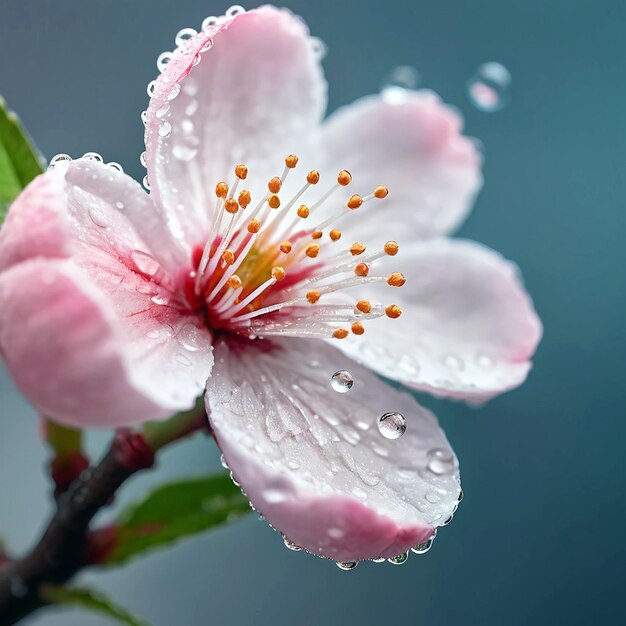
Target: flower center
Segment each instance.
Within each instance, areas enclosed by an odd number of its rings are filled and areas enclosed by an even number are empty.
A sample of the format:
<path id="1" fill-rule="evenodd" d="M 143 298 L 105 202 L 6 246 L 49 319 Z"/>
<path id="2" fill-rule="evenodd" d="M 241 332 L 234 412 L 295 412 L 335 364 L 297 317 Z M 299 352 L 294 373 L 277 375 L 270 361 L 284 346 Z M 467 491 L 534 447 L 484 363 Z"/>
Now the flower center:
<path id="1" fill-rule="evenodd" d="M 201 307 L 205 312 L 208 326 L 249 336 L 294 335 L 345 338 L 351 333 L 360 335 L 365 332 L 363 321 L 386 315 L 392 319 L 400 316 L 402 310 L 394 304 L 373 303 L 365 299 L 351 298 L 348 302 L 343 291 L 356 287 L 363 288 L 370 283 L 383 281 L 393 287 L 402 287 L 405 277 L 397 272 L 387 276 L 371 275 L 372 266 L 379 258 L 397 255 L 398 245 L 392 241 L 387 242 L 382 250 L 367 254 L 364 243 L 356 242 L 346 247 L 341 245 L 342 232 L 333 226 L 339 220 L 375 199 L 384 199 L 388 193 L 387 187 L 380 186 L 367 196 L 352 195 L 338 211 L 323 219 L 315 219 L 337 191 L 351 183 L 352 177 L 347 170 L 340 171 L 335 182 L 310 205 L 301 203 L 302 197 L 320 182 L 320 174 L 315 169 L 307 173 L 305 181 L 289 199 L 280 196 L 285 181 L 299 161 L 297 155 L 288 155 L 281 176 L 270 179 L 263 197 L 254 204 L 248 189 L 240 189 L 249 175 L 245 164 L 235 166 L 233 183 L 218 182 L 215 188 L 216 204 L 210 239 L 194 251 L 193 268 L 185 288 L 186 300 L 195 308 Z"/>

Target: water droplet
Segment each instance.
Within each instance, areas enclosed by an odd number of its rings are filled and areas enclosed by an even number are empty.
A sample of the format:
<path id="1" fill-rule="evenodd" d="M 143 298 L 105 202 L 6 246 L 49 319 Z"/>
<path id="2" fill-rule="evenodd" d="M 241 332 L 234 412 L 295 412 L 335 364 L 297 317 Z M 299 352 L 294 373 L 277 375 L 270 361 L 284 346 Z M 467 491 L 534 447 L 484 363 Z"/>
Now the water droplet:
<path id="1" fill-rule="evenodd" d="M 69 155 L 65 154 L 57 154 L 51 159 L 49 164 L 48 169 L 53 169 L 57 164 L 65 162 L 70 162 L 73 160 L 72 159 Z"/>
<path id="2" fill-rule="evenodd" d="M 175 144 L 172 151 L 175 158 L 182 161 L 189 161 L 195 157 L 198 153 L 198 149 L 194 147 L 187 146 L 183 144 Z"/>
<path id="3" fill-rule="evenodd" d="M 94 224 L 99 227 L 104 228 L 108 227 L 108 220 L 106 214 L 102 211 L 100 207 L 93 206 L 88 209 L 88 213 L 89 217 Z"/>
<path id="4" fill-rule="evenodd" d="M 381 416 L 378 421 L 378 429 L 383 436 L 388 439 L 396 439 L 402 436 L 406 430 L 406 419 L 402 414 L 395 412 L 388 412 Z"/>
<path id="5" fill-rule="evenodd" d="M 473 77 L 468 81 L 467 87 L 469 98 L 473 105 L 480 110 L 486 112 L 494 112 L 502 109 L 509 103 L 512 78 L 510 73 L 502 64 L 495 62 L 489 62 L 480 66 Z"/>
<path id="6" fill-rule="evenodd" d="M 146 190 L 150 190 L 151 188 L 149 182 L 147 174 L 146 176 L 145 175 L 142 182 L 144 187 Z"/>
<path id="7" fill-rule="evenodd" d="M 181 90 L 181 87 L 179 83 L 176 83 L 172 88 L 168 94 L 167 96 L 167 100 L 170 101 L 176 98 L 179 94 Z"/>
<path id="8" fill-rule="evenodd" d="M 159 269 L 159 265 L 156 259 L 150 254 L 140 250 L 133 250 L 131 253 L 131 258 L 138 271 L 148 276 L 154 276 Z"/>
<path id="9" fill-rule="evenodd" d="M 104 161 L 103 160 L 102 156 L 95 152 L 87 152 L 81 157 L 84 159 L 88 160 L 102 163 Z"/>
<path id="10" fill-rule="evenodd" d="M 169 303 L 169 299 L 165 296 L 161 295 L 156 295 L 152 296 L 151 300 L 154 304 L 161 305 L 166 305 Z"/>
<path id="11" fill-rule="evenodd" d="M 292 460 L 288 460 L 286 464 L 289 469 L 296 470 L 300 468 L 300 463 L 294 459 Z"/>
<path id="12" fill-rule="evenodd" d="M 208 39 L 203 45 L 200 49 L 201 54 L 202 53 L 206 52 L 209 50 L 213 47 L 213 41 L 212 39 Z"/>
<path id="13" fill-rule="evenodd" d="M 172 52 L 167 51 L 162 53 L 161 53 L 157 59 L 157 68 L 159 72 L 163 72 L 167 66 L 167 65 L 171 60 L 173 55 Z"/>
<path id="14" fill-rule="evenodd" d="M 109 167 L 121 173 L 125 172 L 124 171 L 123 168 L 119 163 L 115 162 L 110 162 L 106 165 Z"/>
<path id="15" fill-rule="evenodd" d="M 151 99 L 154 95 L 156 91 L 156 81 L 152 80 L 147 86 L 146 92 Z"/>
<path id="16" fill-rule="evenodd" d="M 310 47 L 316 59 L 320 60 L 324 59 L 327 53 L 327 47 L 324 41 L 317 37 L 311 37 L 309 41 L 310 41 Z"/>
<path id="17" fill-rule="evenodd" d="M 293 551 L 300 551 L 302 548 L 283 535 L 283 537 L 284 545 L 289 549 Z"/>
<path id="18" fill-rule="evenodd" d="M 278 504 L 286 501 L 287 497 L 286 493 L 282 490 L 273 488 L 269 488 L 261 491 L 261 495 L 265 501 L 271 504 Z"/>
<path id="19" fill-rule="evenodd" d="M 458 498 L 458 502 L 460 502 L 462 501 L 464 497 L 464 493 L 462 489 L 459 492 Z"/>
<path id="20" fill-rule="evenodd" d="M 192 361 L 190 360 L 188 356 L 182 353 L 179 353 L 175 355 L 174 360 L 179 364 L 183 366 L 187 367 L 192 365 Z"/>
<path id="21" fill-rule="evenodd" d="M 230 469 L 227 463 L 226 463 L 224 455 L 222 454 L 220 457 L 220 462 L 223 468 L 228 470 L 229 469 Z"/>
<path id="22" fill-rule="evenodd" d="M 144 127 L 147 123 L 147 111 L 142 111 L 141 114 L 141 119 L 144 125 Z"/>
<path id="23" fill-rule="evenodd" d="M 457 462 L 455 457 L 451 452 L 436 448 L 428 451 L 427 457 L 428 461 L 427 467 L 430 472 L 437 475 L 444 475 L 453 472 L 457 466 Z"/>
<path id="24" fill-rule="evenodd" d="M 115 205 L 118 210 L 122 211 L 125 207 L 124 203 L 121 201 L 116 201 Z"/>
<path id="25" fill-rule="evenodd" d="M 464 367 L 463 361 L 458 357 L 454 355 L 450 354 L 445 357 L 443 361 L 445 366 L 451 369 L 458 370 L 462 370 Z"/>
<path id="26" fill-rule="evenodd" d="M 226 17 L 231 18 L 235 17 L 235 16 L 240 14 L 245 13 L 245 9 L 242 6 L 238 5 L 233 5 L 227 9 L 225 13 Z"/>
<path id="27" fill-rule="evenodd" d="M 424 554 L 430 550 L 433 544 L 434 535 L 426 541 L 415 546 L 410 550 L 416 554 Z"/>
<path id="28" fill-rule="evenodd" d="M 164 138 L 169 136 L 171 132 L 172 128 L 171 124 L 168 122 L 162 122 L 160 126 L 159 125 L 159 130 L 158 132 L 160 137 Z"/>
<path id="29" fill-rule="evenodd" d="M 160 119 L 162 118 L 169 112 L 170 108 L 170 105 L 167 101 L 161 108 L 157 110 L 156 115 L 156 117 Z"/>
<path id="30" fill-rule="evenodd" d="M 389 563 L 391 563 L 395 565 L 401 565 L 405 563 L 408 559 L 409 554 L 408 552 L 404 552 L 404 553 L 398 555 L 387 559 Z"/>
<path id="31" fill-rule="evenodd" d="M 191 352 L 196 352 L 209 347 L 209 340 L 194 324 L 187 324 L 179 333 L 177 337 L 182 346 Z"/>
<path id="32" fill-rule="evenodd" d="M 216 25 L 218 20 L 216 16 L 207 16 L 203 21 L 201 26 L 202 30 L 207 30 L 211 28 Z"/>
<path id="33" fill-rule="evenodd" d="M 180 47 L 187 43 L 191 38 L 197 35 L 197 31 L 192 28 L 184 28 L 179 31 L 176 36 L 175 41 L 176 46 Z"/>
<path id="34" fill-rule="evenodd" d="M 353 569 L 357 566 L 357 562 L 336 562 L 337 567 L 342 570 L 344 571 L 348 571 Z"/>
<path id="35" fill-rule="evenodd" d="M 419 85 L 421 81 L 420 76 L 416 69 L 410 66 L 404 65 L 395 68 L 387 75 L 381 87 L 381 95 L 386 102 L 393 104 L 398 104 L 405 101 L 411 90 L 415 90 Z"/>
<path id="36" fill-rule="evenodd" d="M 372 562 L 377 563 L 382 563 L 386 561 L 386 558 L 382 557 L 383 558 L 378 558 L 372 559 Z"/>
<path id="37" fill-rule="evenodd" d="M 354 381 L 353 377 L 349 371 L 345 370 L 339 370 L 332 375 L 331 380 L 331 385 L 334 390 L 339 393 L 346 393 L 352 388 Z"/>
<path id="38" fill-rule="evenodd" d="M 442 526 L 445 526 L 451 523 L 453 519 L 453 517 L 451 514 L 442 524 Z"/>
<path id="39" fill-rule="evenodd" d="M 141 153 L 140 158 L 140 163 L 144 168 L 147 166 L 146 157 L 146 153 L 145 151 Z"/>

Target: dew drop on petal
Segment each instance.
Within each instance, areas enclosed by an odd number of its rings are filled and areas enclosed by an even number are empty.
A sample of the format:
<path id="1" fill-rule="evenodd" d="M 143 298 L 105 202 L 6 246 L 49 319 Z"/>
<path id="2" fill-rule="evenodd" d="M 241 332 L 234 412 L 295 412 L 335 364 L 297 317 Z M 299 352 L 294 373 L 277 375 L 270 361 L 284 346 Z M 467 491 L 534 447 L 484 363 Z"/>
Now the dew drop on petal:
<path id="1" fill-rule="evenodd" d="M 227 9 L 225 13 L 226 17 L 231 18 L 243 13 L 245 13 L 245 9 L 240 5 L 233 5 Z"/>
<path id="2" fill-rule="evenodd" d="M 157 272 L 159 268 L 159 265 L 156 259 L 150 254 L 140 250 L 133 250 L 131 253 L 131 258 L 138 271 L 148 276 L 154 276 Z"/>
<path id="3" fill-rule="evenodd" d="M 118 163 L 116 162 L 110 162 L 106 165 L 109 167 L 121 173 L 124 173 L 123 167 Z"/>
<path id="4" fill-rule="evenodd" d="M 141 119 L 144 125 L 144 127 L 147 123 L 147 115 L 148 115 L 147 111 L 142 111 L 141 114 Z"/>
<path id="5" fill-rule="evenodd" d="M 146 153 L 145 151 L 141 153 L 140 158 L 140 163 L 144 168 L 147 166 L 146 157 Z"/>
<path id="6" fill-rule="evenodd" d="M 116 201 L 115 206 L 117 209 L 121 211 L 124 210 L 125 206 L 123 202 L 121 201 Z"/>
<path id="7" fill-rule="evenodd" d="M 159 127 L 159 136 L 163 138 L 165 138 L 169 136 L 171 132 L 172 128 L 171 124 L 168 122 L 162 122 L 160 126 Z"/>
<path id="8" fill-rule="evenodd" d="M 402 414 L 395 412 L 388 412 L 381 416 L 378 421 L 378 429 L 383 436 L 388 439 L 396 439 L 402 436 L 406 430 L 406 419 Z"/>
<path id="9" fill-rule="evenodd" d="M 372 562 L 377 563 L 382 563 L 386 561 L 386 558 L 382 557 L 383 558 L 378 558 L 372 559 Z"/>
<path id="10" fill-rule="evenodd" d="M 410 550 L 416 554 L 424 554 L 430 550 L 433 544 L 434 539 L 434 535 L 426 541 L 415 546 Z"/>
<path id="11" fill-rule="evenodd" d="M 101 162 L 102 164 L 103 160 L 102 156 L 95 152 L 87 152 L 81 157 L 84 159 L 96 162 Z"/>
<path id="12" fill-rule="evenodd" d="M 179 94 L 181 90 L 181 87 L 179 83 L 176 83 L 172 88 L 168 94 L 166 99 L 170 101 L 176 98 Z"/>
<path id="13" fill-rule="evenodd" d="M 467 84 L 467 89 L 469 98 L 473 105 L 480 110 L 486 112 L 494 112 L 503 109 L 508 103 L 510 99 L 510 95 L 512 79 L 510 72 L 501 64 L 496 62 L 489 62 L 480 66 L 476 71 L 475 75 L 471 77 Z"/>
<path id="14" fill-rule="evenodd" d="M 387 559 L 389 563 L 391 563 L 395 565 L 401 565 L 405 563 L 408 559 L 409 552 L 405 552 L 403 553 L 398 555 Z"/>
<path id="15" fill-rule="evenodd" d="M 51 159 L 49 164 L 48 169 L 53 169 L 57 164 L 65 162 L 70 162 L 73 160 L 72 159 L 69 155 L 65 154 L 57 154 Z"/>
<path id="16" fill-rule="evenodd" d="M 318 61 L 324 59 L 327 53 L 327 47 L 324 41 L 317 37 L 310 37 L 310 46 L 313 53 L 315 57 Z"/>
<path id="17" fill-rule="evenodd" d="M 302 548 L 295 543 L 293 542 L 285 536 L 283 536 L 284 545 L 289 549 L 293 551 L 300 551 Z"/>
<path id="18" fill-rule="evenodd" d="M 161 108 L 156 111 L 156 117 L 160 119 L 166 115 L 169 111 L 170 109 L 170 105 L 167 101 Z"/>
<path id="19" fill-rule="evenodd" d="M 487 355 L 483 354 L 477 356 L 476 360 L 478 365 L 481 367 L 485 368 L 489 368 L 493 366 L 493 359 Z"/>
<path id="20" fill-rule="evenodd" d="M 332 375 L 331 380 L 331 385 L 334 390 L 339 393 L 346 393 L 352 388 L 354 381 L 352 374 L 346 370 L 339 370 Z"/>
<path id="21" fill-rule="evenodd" d="M 357 566 L 357 562 L 336 562 L 337 567 L 342 570 L 344 571 L 348 571 L 353 569 Z"/>
<path id="22" fill-rule="evenodd" d="M 455 456 L 450 452 L 437 448 L 428 451 L 427 458 L 428 456 L 428 462 L 427 466 L 428 470 L 434 474 L 439 475 L 449 474 L 455 470 L 457 466 L 457 462 Z"/>
<path id="23" fill-rule="evenodd" d="M 193 159 L 198 153 L 198 149 L 194 147 L 183 145 L 185 144 L 175 144 L 172 150 L 173 156 L 177 159 L 181 161 L 189 161 Z"/>
<path id="24" fill-rule="evenodd" d="M 203 20 L 202 25 L 201 27 L 203 31 L 208 29 L 211 28 L 217 24 L 217 17 L 215 16 L 208 16 Z"/>
<path id="25" fill-rule="evenodd" d="M 147 86 L 147 93 L 150 98 L 154 96 L 156 89 L 156 81 L 151 81 Z"/>
<path id="26" fill-rule="evenodd" d="M 146 190 L 150 190 L 151 188 L 149 182 L 147 174 L 146 176 L 144 176 L 142 183 L 144 187 Z"/>
<path id="27" fill-rule="evenodd" d="M 167 65 L 171 60 L 172 56 L 173 56 L 171 52 L 167 51 L 162 53 L 161 53 L 157 59 L 157 68 L 159 72 L 163 72 Z"/>
<path id="28" fill-rule="evenodd" d="M 449 354 L 443 359 L 444 365 L 450 369 L 459 371 L 463 369 L 464 365 L 461 359 L 455 355 Z"/>
<path id="29" fill-rule="evenodd" d="M 191 38 L 197 35 L 197 31 L 192 28 L 184 28 L 179 31 L 176 36 L 175 41 L 176 46 L 180 47 L 187 43 Z"/>

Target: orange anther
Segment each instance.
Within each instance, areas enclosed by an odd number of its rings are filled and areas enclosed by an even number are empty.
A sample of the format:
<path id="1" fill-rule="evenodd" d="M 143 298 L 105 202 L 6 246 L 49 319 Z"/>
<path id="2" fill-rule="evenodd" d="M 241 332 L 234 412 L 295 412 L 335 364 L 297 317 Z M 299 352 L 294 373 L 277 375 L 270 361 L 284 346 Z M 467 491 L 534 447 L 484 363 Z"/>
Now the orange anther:
<path id="1" fill-rule="evenodd" d="M 295 168 L 297 164 L 299 159 L 297 155 L 293 154 L 289 154 L 285 159 L 285 163 L 287 167 L 291 169 Z"/>
<path id="2" fill-rule="evenodd" d="M 275 280 L 279 281 L 284 279 L 286 275 L 284 268 L 280 266 L 275 266 L 271 271 L 271 275 Z"/>
<path id="3" fill-rule="evenodd" d="M 337 180 L 338 184 L 342 186 L 346 186 L 352 181 L 352 177 L 350 173 L 346 170 L 341 170 L 337 176 Z"/>
<path id="4" fill-rule="evenodd" d="M 362 277 L 366 277 L 368 275 L 369 271 L 369 267 L 366 263 L 362 262 L 361 262 L 356 265 L 354 269 L 354 273 L 358 276 Z"/>
<path id="5" fill-rule="evenodd" d="M 234 214 L 238 212 L 239 206 L 238 202 L 233 198 L 229 198 L 225 200 L 224 205 L 225 210 L 229 213 Z"/>
<path id="6" fill-rule="evenodd" d="M 391 286 L 396 287 L 400 287 L 405 284 L 406 280 L 403 274 L 399 273 L 392 273 L 387 280 L 387 283 Z"/>
<path id="7" fill-rule="evenodd" d="M 302 204 L 297 210 L 297 215 L 301 218 L 307 218 L 309 215 L 309 209 L 306 205 Z"/>
<path id="8" fill-rule="evenodd" d="M 232 265 L 235 261 L 235 256 L 233 251 L 229 249 L 225 250 L 221 257 L 221 259 L 229 265 Z"/>
<path id="9" fill-rule="evenodd" d="M 389 241 L 385 243 L 384 248 L 385 253 L 391 256 L 395 256 L 397 253 L 399 248 L 397 243 L 394 241 Z"/>
<path id="10" fill-rule="evenodd" d="M 235 168 L 235 173 L 238 178 L 242 180 L 246 179 L 248 174 L 248 169 L 246 165 L 244 164 L 238 164 Z"/>
<path id="11" fill-rule="evenodd" d="M 219 182 L 216 186 L 215 189 L 215 193 L 218 198 L 222 198 L 222 199 L 226 198 L 229 189 L 227 183 L 223 182 Z"/>
<path id="12" fill-rule="evenodd" d="M 370 313 L 372 308 L 370 302 L 366 300 L 359 300 L 355 305 L 357 309 L 361 312 L 366 314 Z"/>
<path id="13" fill-rule="evenodd" d="M 312 232 L 311 237 L 314 239 L 319 239 L 323 236 L 323 232 L 318 230 Z"/>
<path id="14" fill-rule="evenodd" d="M 269 191 L 273 194 L 277 194 L 280 190 L 282 186 L 282 182 L 280 178 L 276 177 L 274 177 L 269 181 L 268 186 Z"/>
<path id="15" fill-rule="evenodd" d="M 377 186 L 374 191 L 374 195 L 375 197 L 380 199 L 384 198 L 388 195 L 389 191 L 387 187 L 383 186 Z"/>
<path id="16" fill-rule="evenodd" d="M 320 249 L 320 247 L 316 244 L 309 244 L 305 250 L 305 254 L 310 258 L 314 258 L 318 256 Z"/>
<path id="17" fill-rule="evenodd" d="M 277 209 L 280 205 L 280 200 L 278 196 L 274 194 L 269 197 L 268 202 L 269 206 L 273 209 Z"/>
<path id="18" fill-rule="evenodd" d="M 247 190 L 242 190 L 239 195 L 238 197 L 238 201 L 239 205 L 243 208 L 245 208 L 250 204 L 251 200 L 251 195 L 249 191 Z"/>
<path id="19" fill-rule="evenodd" d="M 360 322 L 353 322 L 351 325 L 351 329 L 353 334 L 358 335 L 363 335 L 365 331 L 365 330 L 362 323 Z"/>
<path id="20" fill-rule="evenodd" d="M 308 174 L 306 179 L 309 184 L 313 184 L 314 185 L 318 183 L 320 179 L 320 173 L 316 170 L 311 170 Z"/>
<path id="21" fill-rule="evenodd" d="M 330 238 L 334 241 L 338 241 L 341 237 L 341 231 L 337 229 L 332 229 L 329 234 Z"/>
<path id="22" fill-rule="evenodd" d="M 356 242 L 350 246 L 349 250 L 353 256 L 356 256 L 361 254 L 366 250 L 366 246 L 360 242 Z"/>
<path id="23" fill-rule="evenodd" d="M 288 241 L 283 241 L 279 246 L 279 248 L 283 253 L 288 254 L 292 249 L 292 243 Z"/>
<path id="24" fill-rule="evenodd" d="M 252 233 L 256 233 L 260 230 L 261 224 L 259 220 L 255 219 L 252 219 L 248 224 L 247 228 L 248 232 Z"/>
<path id="25" fill-rule="evenodd" d="M 399 306 L 395 305 L 390 305 L 386 307 L 385 312 L 388 317 L 392 319 L 397 319 L 402 313 L 402 311 Z"/>
<path id="26" fill-rule="evenodd" d="M 317 302 L 319 300 L 321 293 L 317 290 L 311 290 L 306 293 L 306 297 L 309 303 L 313 304 Z"/>
<path id="27" fill-rule="evenodd" d="M 334 338 L 341 339 L 345 339 L 348 335 L 349 334 L 347 330 L 343 328 L 339 328 L 334 331 L 332 335 Z"/>
<path id="28" fill-rule="evenodd" d="M 232 289 L 236 289 L 242 286 L 242 282 L 239 276 L 235 275 L 233 275 L 228 279 L 227 283 Z"/>
<path id="29" fill-rule="evenodd" d="M 362 197 L 357 194 L 353 194 L 348 200 L 346 204 L 346 206 L 350 209 L 354 210 L 359 208 L 363 203 Z"/>

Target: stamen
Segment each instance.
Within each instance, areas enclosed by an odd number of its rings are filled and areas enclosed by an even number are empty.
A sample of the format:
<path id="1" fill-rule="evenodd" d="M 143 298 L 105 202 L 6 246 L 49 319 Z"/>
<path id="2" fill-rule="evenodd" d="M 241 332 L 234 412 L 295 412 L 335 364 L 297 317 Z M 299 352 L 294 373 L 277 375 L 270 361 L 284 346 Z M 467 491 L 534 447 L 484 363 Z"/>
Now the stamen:
<path id="1" fill-rule="evenodd" d="M 329 234 L 330 238 L 334 241 L 338 241 L 341 237 L 341 231 L 336 229 L 332 229 Z"/>
<path id="2" fill-rule="evenodd" d="M 358 335 L 363 335 L 365 331 L 365 330 L 362 323 L 360 322 L 353 322 L 351 325 L 351 329 L 353 334 Z"/>
<path id="3" fill-rule="evenodd" d="M 347 330 L 343 328 L 339 328 L 334 331 L 332 335 L 334 338 L 341 339 L 345 339 L 348 335 L 349 334 Z"/>
<path id="4" fill-rule="evenodd" d="M 286 254 L 288 254 L 292 249 L 292 243 L 288 241 L 283 241 L 280 245 L 279 247 L 280 251 Z"/>
<path id="5" fill-rule="evenodd" d="M 366 300 L 360 300 L 356 303 L 355 308 L 361 312 L 366 314 L 370 313 L 372 308 L 370 302 Z"/>
<path id="6" fill-rule="evenodd" d="M 368 275 L 369 271 L 369 267 L 366 263 L 362 262 L 361 262 L 356 265 L 354 269 L 354 273 L 358 276 L 364 277 Z"/>
<path id="7" fill-rule="evenodd" d="M 366 246 L 363 244 L 359 242 L 355 242 L 350 248 L 349 250 L 351 254 L 355 256 L 361 254 L 366 250 Z"/>
<path id="8" fill-rule="evenodd" d="M 320 247 L 316 244 L 311 244 L 309 245 L 308 245 L 305 251 L 306 256 L 310 258 L 315 258 L 319 255 Z"/>
<path id="9" fill-rule="evenodd" d="M 315 304 L 320 298 L 320 292 L 316 290 L 311 290 L 306 293 L 306 297 L 308 301 L 312 304 Z"/>
<path id="10" fill-rule="evenodd" d="M 396 287 L 400 287 L 405 284 L 406 280 L 403 274 L 399 273 L 392 273 L 387 280 L 387 283 L 391 286 Z"/>
<path id="11" fill-rule="evenodd" d="M 402 313 L 400 307 L 394 304 L 390 305 L 385 308 L 385 312 L 388 317 L 392 319 L 397 319 Z"/>

